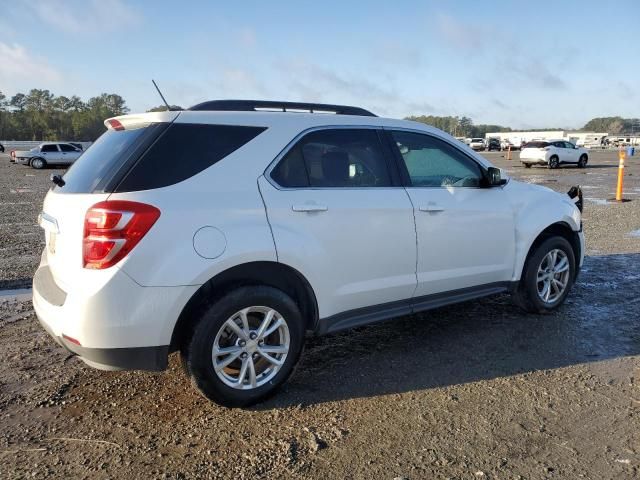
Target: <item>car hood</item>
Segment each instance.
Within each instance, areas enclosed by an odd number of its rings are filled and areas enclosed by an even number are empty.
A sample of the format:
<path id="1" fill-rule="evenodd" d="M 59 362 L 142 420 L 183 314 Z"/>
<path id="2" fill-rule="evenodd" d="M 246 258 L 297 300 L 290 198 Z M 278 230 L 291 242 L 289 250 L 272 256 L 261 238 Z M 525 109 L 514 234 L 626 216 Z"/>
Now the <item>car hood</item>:
<path id="1" fill-rule="evenodd" d="M 560 202 L 569 204 L 575 207 L 575 205 L 566 193 L 560 193 L 544 186 L 510 179 L 504 189 L 509 195 L 514 205 L 524 205 L 530 202 Z"/>

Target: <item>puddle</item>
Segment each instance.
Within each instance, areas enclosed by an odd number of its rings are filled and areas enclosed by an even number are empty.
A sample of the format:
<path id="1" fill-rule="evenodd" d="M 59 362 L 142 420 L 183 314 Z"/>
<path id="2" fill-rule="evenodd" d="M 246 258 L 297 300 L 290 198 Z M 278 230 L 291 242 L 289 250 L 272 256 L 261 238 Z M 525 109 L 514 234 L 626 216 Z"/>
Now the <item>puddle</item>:
<path id="1" fill-rule="evenodd" d="M 27 301 L 31 299 L 32 295 L 32 288 L 27 288 L 23 289 L 0 290 L 0 303 L 5 301 L 10 302 L 14 302 Z"/>
<path id="2" fill-rule="evenodd" d="M 606 205 L 610 203 L 607 200 L 598 198 L 589 197 L 585 197 L 585 200 L 598 205 Z"/>

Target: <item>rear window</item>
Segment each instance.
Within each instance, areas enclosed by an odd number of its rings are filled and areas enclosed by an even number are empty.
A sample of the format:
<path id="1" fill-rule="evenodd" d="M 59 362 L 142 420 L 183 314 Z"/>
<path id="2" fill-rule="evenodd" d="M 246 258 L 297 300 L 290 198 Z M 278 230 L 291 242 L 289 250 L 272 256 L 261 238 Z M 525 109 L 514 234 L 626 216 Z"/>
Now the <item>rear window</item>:
<path id="1" fill-rule="evenodd" d="M 175 184 L 193 176 L 218 162 L 236 150 L 252 140 L 267 128 L 264 127 L 222 125 L 190 124 L 174 123 L 166 131 L 136 163 L 115 190 L 117 192 L 144 190 L 163 187 Z"/>
<path id="2" fill-rule="evenodd" d="M 155 124 L 150 127 L 119 131 L 108 130 L 94 142 L 70 168 L 63 177 L 65 183 L 63 187 L 56 186 L 53 190 L 63 193 L 91 193 L 104 190 L 105 185 L 119 168 L 129 157 L 135 146 L 141 139 L 152 134 L 160 128 L 164 128 L 167 124 Z"/>
<path id="3" fill-rule="evenodd" d="M 537 141 L 534 141 L 526 143 L 526 148 L 542 148 L 546 147 L 550 145 L 548 142 Z"/>

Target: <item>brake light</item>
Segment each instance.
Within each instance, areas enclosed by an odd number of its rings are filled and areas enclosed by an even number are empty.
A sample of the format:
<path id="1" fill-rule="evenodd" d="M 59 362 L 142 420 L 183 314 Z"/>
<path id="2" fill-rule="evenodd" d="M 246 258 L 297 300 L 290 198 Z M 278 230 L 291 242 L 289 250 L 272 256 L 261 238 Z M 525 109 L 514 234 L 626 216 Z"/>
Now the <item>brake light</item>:
<path id="1" fill-rule="evenodd" d="M 125 129 L 121 122 L 116 119 L 111 119 L 107 120 L 107 122 L 111 127 L 112 128 L 117 131 L 121 131 Z"/>
<path id="2" fill-rule="evenodd" d="M 147 233 L 160 216 L 160 210 L 153 206 L 136 202 L 115 200 L 100 202 L 92 206 L 87 212 L 85 216 L 83 242 L 83 267 L 91 269 L 105 269 L 115 264 L 127 255 Z"/>

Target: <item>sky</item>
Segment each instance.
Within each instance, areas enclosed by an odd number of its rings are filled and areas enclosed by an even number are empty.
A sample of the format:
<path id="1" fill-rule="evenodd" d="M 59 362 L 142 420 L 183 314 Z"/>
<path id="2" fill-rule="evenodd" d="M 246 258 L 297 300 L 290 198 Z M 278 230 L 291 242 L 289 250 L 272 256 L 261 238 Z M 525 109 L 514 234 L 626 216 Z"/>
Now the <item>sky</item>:
<path id="1" fill-rule="evenodd" d="M 403 117 L 410 115 L 454 115 L 471 117 L 475 123 L 499 124 L 516 128 L 554 127 L 579 128 L 594 116 L 640 117 L 640 43 L 637 36 L 640 5 L 638 0 L 591 1 L 495 0 L 490 2 L 464 1 L 353 1 L 341 0 L 291 1 L 37 0 L 0 0 L 0 91 L 9 96 L 35 88 L 49 89 L 54 95 L 78 95 L 85 100 L 102 92 L 122 94 L 132 112 L 144 111 L 161 103 L 150 81 L 155 78 L 170 103 L 187 107 L 205 100 L 231 98 L 283 100 L 348 104 L 367 108 L 382 116 Z"/>

